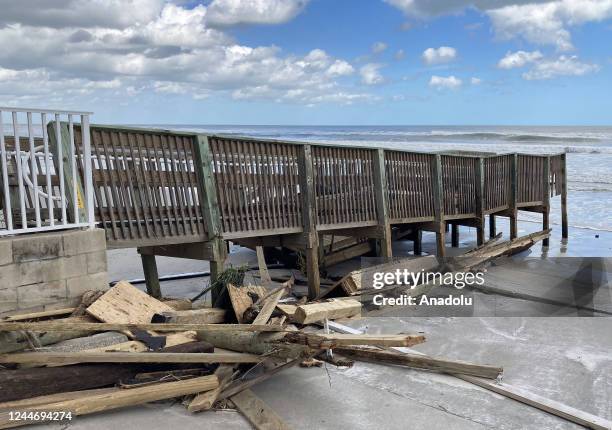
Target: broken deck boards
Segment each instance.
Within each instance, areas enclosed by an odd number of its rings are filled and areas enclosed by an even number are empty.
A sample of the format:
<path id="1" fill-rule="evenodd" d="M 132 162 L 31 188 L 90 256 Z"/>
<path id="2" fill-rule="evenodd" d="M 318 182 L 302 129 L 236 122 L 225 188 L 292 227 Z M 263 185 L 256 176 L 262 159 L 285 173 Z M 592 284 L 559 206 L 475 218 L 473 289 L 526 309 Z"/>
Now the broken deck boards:
<path id="1" fill-rule="evenodd" d="M 246 389 L 241 392 L 231 397 L 230 399 L 238 409 L 257 430 L 290 430 L 290 427 L 262 400 L 249 389 Z"/>
<path id="2" fill-rule="evenodd" d="M 255 354 L 229 352 L 225 353 L 169 353 L 160 352 L 142 353 L 120 352 L 104 352 L 100 353 L 92 352 L 62 353 L 50 352 L 31 352 L 27 353 L 4 354 L 0 356 L 0 363 L 28 363 L 51 364 L 96 363 L 259 363 L 263 358 Z"/>
<path id="3" fill-rule="evenodd" d="M 245 311 L 254 304 L 251 294 L 259 298 L 264 296 L 268 293 L 268 289 L 262 286 L 247 286 L 237 287 L 231 284 L 228 284 L 227 288 L 231 303 L 238 321 L 240 323 L 244 322 L 243 316 Z"/>
<path id="4" fill-rule="evenodd" d="M 106 292 L 89 306 L 86 310 L 88 314 L 104 322 L 137 324 L 140 323 L 149 323 L 154 314 L 159 313 L 173 311 L 173 308 L 141 291 L 126 281 L 121 281 Z"/>
<path id="5" fill-rule="evenodd" d="M 293 316 L 293 319 L 300 324 L 309 324 L 326 319 L 332 319 L 345 318 L 355 316 L 361 314 L 361 303 L 356 300 L 340 300 L 334 299 L 326 302 L 314 303 L 298 306 Z"/>

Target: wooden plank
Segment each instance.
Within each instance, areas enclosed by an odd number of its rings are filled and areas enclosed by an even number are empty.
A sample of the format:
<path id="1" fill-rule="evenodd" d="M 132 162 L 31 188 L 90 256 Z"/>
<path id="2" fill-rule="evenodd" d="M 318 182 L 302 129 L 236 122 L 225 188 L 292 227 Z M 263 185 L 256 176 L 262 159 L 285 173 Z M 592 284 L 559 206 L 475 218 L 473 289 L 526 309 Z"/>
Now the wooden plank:
<path id="1" fill-rule="evenodd" d="M 346 300 L 340 300 L 332 299 L 332 300 L 325 302 L 302 305 L 298 306 L 294 315 L 294 320 L 301 324 L 307 324 L 327 319 L 333 319 L 344 318 L 359 315 L 361 312 L 361 304 L 359 301 L 350 299 Z"/>
<path id="2" fill-rule="evenodd" d="M 257 246 L 256 248 L 257 260 L 259 269 L 260 279 L 263 285 L 270 285 L 272 281 L 267 267 L 264 254 L 264 250 L 262 246 Z"/>
<path id="3" fill-rule="evenodd" d="M 267 404 L 253 393 L 250 389 L 246 389 L 230 398 L 236 407 L 257 430 L 289 430 L 290 428 Z"/>
<path id="4" fill-rule="evenodd" d="M 173 310 L 171 307 L 141 291 L 125 281 L 121 281 L 111 288 L 85 310 L 87 313 L 102 321 L 110 323 L 136 324 L 149 323 L 154 314 Z"/>
<path id="5" fill-rule="evenodd" d="M 469 363 L 461 361 L 427 357 L 409 354 L 354 347 L 343 347 L 341 346 L 334 349 L 335 352 L 355 359 L 359 359 L 375 363 L 381 363 L 405 366 L 415 368 L 431 370 L 445 373 L 464 374 L 482 377 L 491 379 L 495 379 L 503 372 L 503 368 L 499 367 Z"/>
<path id="6" fill-rule="evenodd" d="M 255 319 L 254 318 L 253 324 L 266 324 L 270 318 L 280 299 L 286 292 L 284 288 L 274 293 L 267 298 L 264 303 L 259 313 Z"/>
<path id="7" fill-rule="evenodd" d="M 39 352 L 4 354 L 0 355 L 0 363 L 11 363 L 64 364 L 68 365 L 78 363 L 258 363 L 263 359 L 260 355 L 230 352 L 224 353 L 192 353 L 170 352 L 135 352 Z"/>
<path id="8" fill-rule="evenodd" d="M 227 310 L 220 308 L 203 308 L 199 309 L 163 312 L 154 315 L 151 322 L 156 323 L 177 323 L 200 324 L 212 324 L 223 323 L 226 318 Z"/>
<path id="9" fill-rule="evenodd" d="M 2 318 L 2 321 L 8 322 L 32 320 L 36 319 L 49 318 L 60 316 L 70 315 L 76 308 L 72 307 L 73 308 L 65 308 L 53 310 L 49 310 L 38 312 L 29 313 L 23 314 L 12 315 L 7 317 Z"/>
<path id="10" fill-rule="evenodd" d="M 219 386 L 215 389 L 203 392 L 198 394 L 192 399 L 187 408 L 189 412 L 193 413 L 211 409 L 217 400 L 223 389 L 231 382 L 233 371 L 233 365 L 221 364 L 215 371 L 214 373 L 217 377 L 219 381 Z"/>
<path id="11" fill-rule="evenodd" d="M 231 303 L 238 321 L 241 325 L 244 321 L 243 316 L 246 310 L 253 305 L 253 301 L 249 293 L 253 294 L 260 298 L 264 297 L 268 291 L 264 286 L 247 286 L 237 287 L 231 284 L 228 284 L 227 288 Z"/>
<path id="12" fill-rule="evenodd" d="M 161 400 L 197 393 L 213 389 L 218 386 L 218 378 L 214 375 L 200 377 L 172 382 L 163 383 L 134 388 L 127 390 L 121 390 L 103 393 L 88 394 L 86 390 L 81 397 L 73 399 L 27 407 L 23 411 L 43 411 L 47 412 L 54 411 L 69 411 L 76 416 L 116 409 Z M 0 413 L 0 428 L 10 428 L 35 423 L 36 421 L 27 420 L 19 421 L 11 420 L 9 412 Z"/>
<path id="13" fill-rule="evenodd" d="M 18 331 L 25 330 L 37 332 L 64 331 L 77 332 L 81 333 L 88 332 L 138 330 L 152 330 L 160 332 L 185 331 L 199 330 L 202 331 L 231 331 L 235 330 L 240 331 L 256 332 L 263 331 L 281 331 L 281 329 L 266 325 L 240 324 L 180 324 L 166 323 L 162 324 L 150 323 L 110 323 L 68 322 L 43 321 L 39 322 L 0 322 L 0 332 L 7 331 Z"/>

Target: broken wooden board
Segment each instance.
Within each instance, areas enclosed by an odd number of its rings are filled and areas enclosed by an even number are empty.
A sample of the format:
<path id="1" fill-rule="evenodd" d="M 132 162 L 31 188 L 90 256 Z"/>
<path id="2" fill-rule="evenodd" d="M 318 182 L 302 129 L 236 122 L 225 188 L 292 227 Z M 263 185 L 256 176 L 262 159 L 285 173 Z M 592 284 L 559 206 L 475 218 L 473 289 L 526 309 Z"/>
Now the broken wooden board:
<path id="1" fill-rule="evenodd" d="M 189 412 L 193 413 L 211 409 L 217 400 L 219 395 L 222 391 L 231 381 L 234 369 L 232 365 L 222 364 L 216 369 L 214 374 L 218 377 L 219 385 L 217 388 L 198 394 L 192 399 L 187 408 Z"/>
<path id="2" fill-rule="evenodd" d="M 270 318 L 279 301 L 285 293 L 287 291 L 284 289 L 280 289 L 275 292 L 265 299 L 264 303 L 256 318 L 253 320 L 253 324 L 266 324 Z"/>
<path id="3" fill-rule="evenodd" d="M 257 260 L 259 269 L 259 274 L 262 284 L 266 285 L 270 285 L 272 282 L 272 280 L 267 267 L 265 259 L 264 250 L 262 246 L 257 246 L 256 249 Z"/>
<path id="4" fill-rule="evenodd" d="M 39 319 L 48 318 L 52 318 L 62 316 L 67 316 L 71 314 L 76 308 L 72 307 L 70 308 L 65 308 L 53 310 L 49 310 L 37 312 L 22 314 L 17 314 L 1 318 L 0 320 L 9 322 L 12 321 L 23 321 Z"/>
<path id="5" fill-rule="evenodd" d="M 226 317 L 227 311 L 221 308 L 202 308 L 200 309 L 186 310 L 157 313 L 152 317 L 151 322 L 156 323 L 183 323 L 210 324 L 223 323 Z"/>
<path id="6" fill-rule="evenodd" d="M 277 304 L 276 308 L 278 309 L 286 316 L 290 319 L 293 319 L 295 312 L 297 309 L 297 305 L 287 304 Z"/>
<path id="7" fill-rule="evenodd" d="M 355 316 L 361 314 L 361 304 L 358 300 L 348 299 L 344 300 L 338 299 L 331 299 L 330 301 L 302 305 L 298 306 L 294 314 L 293 319 L 300 324 L 308 324 L 326 319 L 332 319 L 345 318 Z"/>
<path id="8" fill-rule="evenodd" d="M 306 345 L 313 348 L 326 349 L 336 348 L 341 346 L 360 345 L 388 347 L 393 346 L 413 346 L 425 342 L 425 336 L 420 334 L 380 335 L 373 335 L 365 334 L 361 335 L 341 334 L 329 334 L 313 333 L 291 332 L 286 334 L 285 339 L 290 342 Z"/>
<path id="9" fill-rule="evenodd" d="M 289 430 L 290 428 L 265 402 L 258 397 L 249 389 L 246 389 L 241 392 L 231 397 L 230 399 L 238 409 L 257 430 Z"/>
<path id="10" fill-rule="evenodd" d="M 91 352 L 61 353 L 49 352 L 31 352 L 27 353 L 0 354 L 0 363 L 14 363 L 63 364 L 86 363 L 258 363 L 264 359 L 258 355 L 245 353 L 228 352 L 224 353 L 191 353 L 155 352 L 145 353 L 105 352 L 101 353 Z"/>
<path id="11" fill-rule="evenodd" d="M 77 322 L 71 323 L 51 321 L 44 321 L 40 322 L 0 322 L 0 332 L 7 331 L 20 331 L 24 330 L 36 332 L 63 331 L 77 331 L 78 333 L 108 331 L 149 330 L 161 332 L 188 331 L 242 331 L 255 332 L 262 331 L 269 332 L 282 331 L 281 327 L 266 325 L 240 324 L 186 324 L 164 323 L 160 324 L 150 323 L 85 323 Z"/>
<path id="12" fill-rule="evenodd" d="M 60 411 L 69 411 L 76 416 L 105 411 L 161 400 L 197 393 L 213 389 L 218 386 L 218 379 L 214 374 L 185 380 L 155 384 L 126 390 L 118 390 L 105 393 L 88 394 L 85 390 L 79 398 L 31 406 L 19 411 L 30 412 L 43 411 L 47 412 Z M 35 423 L 40 421 L 25 420 L 19 421 L 11 420 L 11 412 L 1 412 L 0 417 L 0 428 L 10 428 Z"/>
<path id="13" fill-rule="evenodd" d="M 249 294 L 250 293 L 259 298 L 263 297 L 268 293 L 268 289 L 262 286 L 247 286 L 237 287 L 231 284 L 228 284 L 227 288 L 231 303 L 238 321 L 241 325 L 244 321 L 243 316 L 245 311 L 255 303 Z"/>
<path id="14" fill-rule="evenodd" d="M 374 363 L 380 363 L 397 365 L 446 373 L 461 374 L 476 376 L 491 379 L 495 379 L 503 373 L 503 368 L 494 366 L 476 364 L 455 360 L 428 357 L 414 354 L 399 353 L 365 348 L 353 347 L 344 347 L 342 346 L 335 349 L 334 351 L 351 358 L 368 361 Z"/>
<path id="15" fill-rule="evenodd" d="M 155 313 L 159 313 L 173 311 L 173 308 L 141 291 L 126 281 L 121 281 L 106 292 L 85 310 L 88 314 L 102 321 L 110 323 L 126 323 L 130 324 L 149 323 L 152 317 Z"/>

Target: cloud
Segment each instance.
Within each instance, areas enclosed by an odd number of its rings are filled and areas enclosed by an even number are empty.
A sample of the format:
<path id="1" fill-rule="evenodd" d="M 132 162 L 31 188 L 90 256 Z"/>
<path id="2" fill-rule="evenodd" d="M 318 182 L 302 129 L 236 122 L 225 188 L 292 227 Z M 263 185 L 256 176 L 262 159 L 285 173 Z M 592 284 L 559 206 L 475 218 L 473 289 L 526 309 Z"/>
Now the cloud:
<path id="1" fill-rule="evenodd" d="M 345 103 L 366 100 L 365 95 L 345 80 L 356 71 L 348 61 L 330 55 L 322 49 L 314 49 L 304 55 L 288 55 L 275 46 L 247 46 L 239 43 L 221 27 L 221 23 L 210 10 L 227 11 L 222 24 L 256 23 L 272 23 L 292 18 L 308 2 L 292 0 L 242 2 L 226 0 L 215 0 L 207 6 L 184 7 L 179 4 L 148 1 L 56 0 L 55 5 L 71 5 L 77 8 L 71 11 L 56 10 L 45 0 L 23 0 L 32 6 L 39 3 L 48 15 L 18 16 L 15 7 L 0 15 L 0 21 L 10 24 L 0 27 L 0 65 L 0 98 L 13 101 L 18 97 L 38 97 L 46 106 L 55 101 L 65 104 L 70 100 L 88 104 L 94 97 L 79 99 L 79 95 L 87 94 L 120 99 L 128 95 L 136 97 L 157 94 L 174 94 L 201 99 L 216 92 L 242 99 L 260 99 L 301 103 L 334 102 Z M 109 15 L 101 18 L 90 4 L 97 5 Z M 371 81 L 377 81 L 375 67 L 369 76 Z M 80 20 L 73 17 L 74 12 L 84 14 Z M 123 13 L 133 21 L 124 20 Z M 211 18 L 217 27 L 211 27 Z"/>
<path id="2" fill-rule="evenodd" d="M 456 57 L 456 49 L 451 47 L 443 46 L 438 48 L 429 48 L 424 51 L 422 55 L 422 59 L 425 64 L 429 65 L 433 65 L 447 63 L 453 61 Z"/>
<path id="3" fill-rule="evenodd" d="M 403 49 L 398 49 L 394 55 L 394 58 L 399 61 L 405 58 L 405 52 Z"/>
<path id="4" fill-rule="evenodd" d="M 281 24 L 289 21 L 299 14 L 307 4 L 309 0 L 251 0 L 247 1 L 241 0 L 213 0 L 208 8 L 207 23 L 212 26 L 231 26 L 241 24 Z"/>
<path id="5" fill-rule="evenodd" d="M 382 64 L 374 63 L 368 63 L 360 68 L 360 72 L 362 83 L 368 85 L 372 85 L 381 84 L 384 80 L 384 79 L 379 70 L 384 66 Z"/>
<path id="6" fill-rule="evenodd" d="M 471 82 L 472 85 L 478 85 L 482 83 L 482 79 L 476 77 L 472 77 L 470 82 Z"/>
<path id="7" fill-rule="evenodd" d="M 407 16 L 423 19 L 443 15 L 457 13 L 467 8 L 474 8 L 489 16 L 498 37 L 505 39 L 521 38 L 532 43 L 556 46 L 559 51 L 566 51 L 572 49 L 570 28 L 584 23 L 601 21 L 612 17 L 612 0 L 384 0 L 399 9 Z"/>
<path id="8" fill-rule="evenodd" d="M 388 45 L 386 43 L 382 42 L 377 42 L 373 44 L 371 49 L 374 54 L 382 53 L 383 52 L 387 49 Z"/>
<path id="9" fill-rule="evenodd" d="M 536 63 L 532 69 L 522 75 L 525 80 L 541 80 L 550 79 L 561 76 L 580 76 L 595 72 L 596 72 L 600 69 L 598 65 L 580 62 L 576 56 L 569 56 L 561 55 L 557 60 L 544 60 Z"/>
<path id="10" fill-rule="evenodd" d="M 504 58 L 499 61 L 497 67 L 502 69 L 506 69 L 519 68 L 523 67 L 527 64 L 537 61 L 543 58 L 542 52 L 538 51 L 529 52 L 523 51 L 518 51 L 513 53 L 511 52 L 507 52 Z"/>
<path id="11" fill-rule="evenodd" d="M 434 75 L 430 78 L 429 84 L 430 86 L 437 89 L 456 89 L 462 86 L 462 80 L 457 78 L 454 76 L 442 77 Z"/>

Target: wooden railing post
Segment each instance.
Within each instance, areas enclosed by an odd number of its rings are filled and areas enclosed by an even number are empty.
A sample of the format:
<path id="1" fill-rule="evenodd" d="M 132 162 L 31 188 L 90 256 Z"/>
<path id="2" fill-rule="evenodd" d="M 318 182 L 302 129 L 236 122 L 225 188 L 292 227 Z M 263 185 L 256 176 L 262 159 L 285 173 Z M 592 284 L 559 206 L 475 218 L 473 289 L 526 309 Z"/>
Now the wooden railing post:
<path id="1" fill-rule="evenodd" d="M 318 254 L 319 252 L 318 239 L 318 235 L 316 227 L 317 221 L 316 198 L 314 186 L 314 178 L 312 154 L 312 149 L 310 145 L 306 144 L 301 146 L 299 154 L 299 182 L 302 210 L 302 221 L 305 240 L 306 268 L 308 283 L 308 295 L 311 300 L 319 295 L 320 291 L 320 280 Z"/>
<path id="2" fill-rule="evenodd" d="M 213 160 L 210 144 L 206 135 L 196 135 L 194 138 L 194 159 L 202 200 L 200 205 L 207 231 L 208 240 L 212 245 L 212 258 L 210 262 L 211 283 L 215 281 L 220 273 L 224 270 L 224 263 L 227 256 L 226 244 L 222 238 L 222 233 L 221 220 L 212 166 Z M 215 304 L 219 298 L 222 292 L 220 287 L 211 290 L 212 303 Z"/>
<path id="3" fill-rule="evenodd" d="M 389 201 L 385 164 L 385 154 L 384 150 L 379 148 L 375 150 L 374 169 L 374 188 L 376 204 L 377 221 L 382 234 L 379 240 L 379 245 L 378 256 L 387 259 L 392 259 L 392 248 L 391 229 L 389 221 Z"/>
<path id="4" fill-rule="evenodd" d="M 434 209 L 436 232 L 437 257 L 445 257 L 445 234 L 444 211 L 444 205 L 442 183 L 442 170 L 441 155 L 437 153 L 434 157 L 433 184 L 432 182 L 433 190 Z"/>
<path id="5" fill-rule="evenodd" d="M 476 199 L 476 212 L 477 222 L 476 226 L 477 234 L 477 245 L 481 246 L 484 242 L 484 178 L 484 158 L 478 157 L 476 164 L 476 185 L 475 189 Z"/>
<path id="6" fill-rule="evenodd" d="M 543 224 L 542 228 L 545 230 L 549 228 L 550 201 L 550 157 L 546 156 L 544 160 L 543 178 L 544 182 L 544 195 L 542 196 L 543 200 Z M 549 239 L 548 237 L 543 240 L 543 246 L 549 247 Z"/>
<path id="7" fill-rule="evenodd" d="M 518 154 L 514 153 L 512 158 L 511 167 L 511 178 L 510 201 L 510 238 L 513 239 L 517 238 L 518 232 L 517 218 L 518 212 L 517 206 L 518 196 Z"/>
<path id="8" fill-rule="evenodd" d="M 561 192 L 561 196 L 562 236 L 563 240 L 568 238 L 568 220 L 567 205 L 568 183 L 567 176 L 566 153 L 563 153 L 561 157 L 561 179 L 562 183 Z"/>

